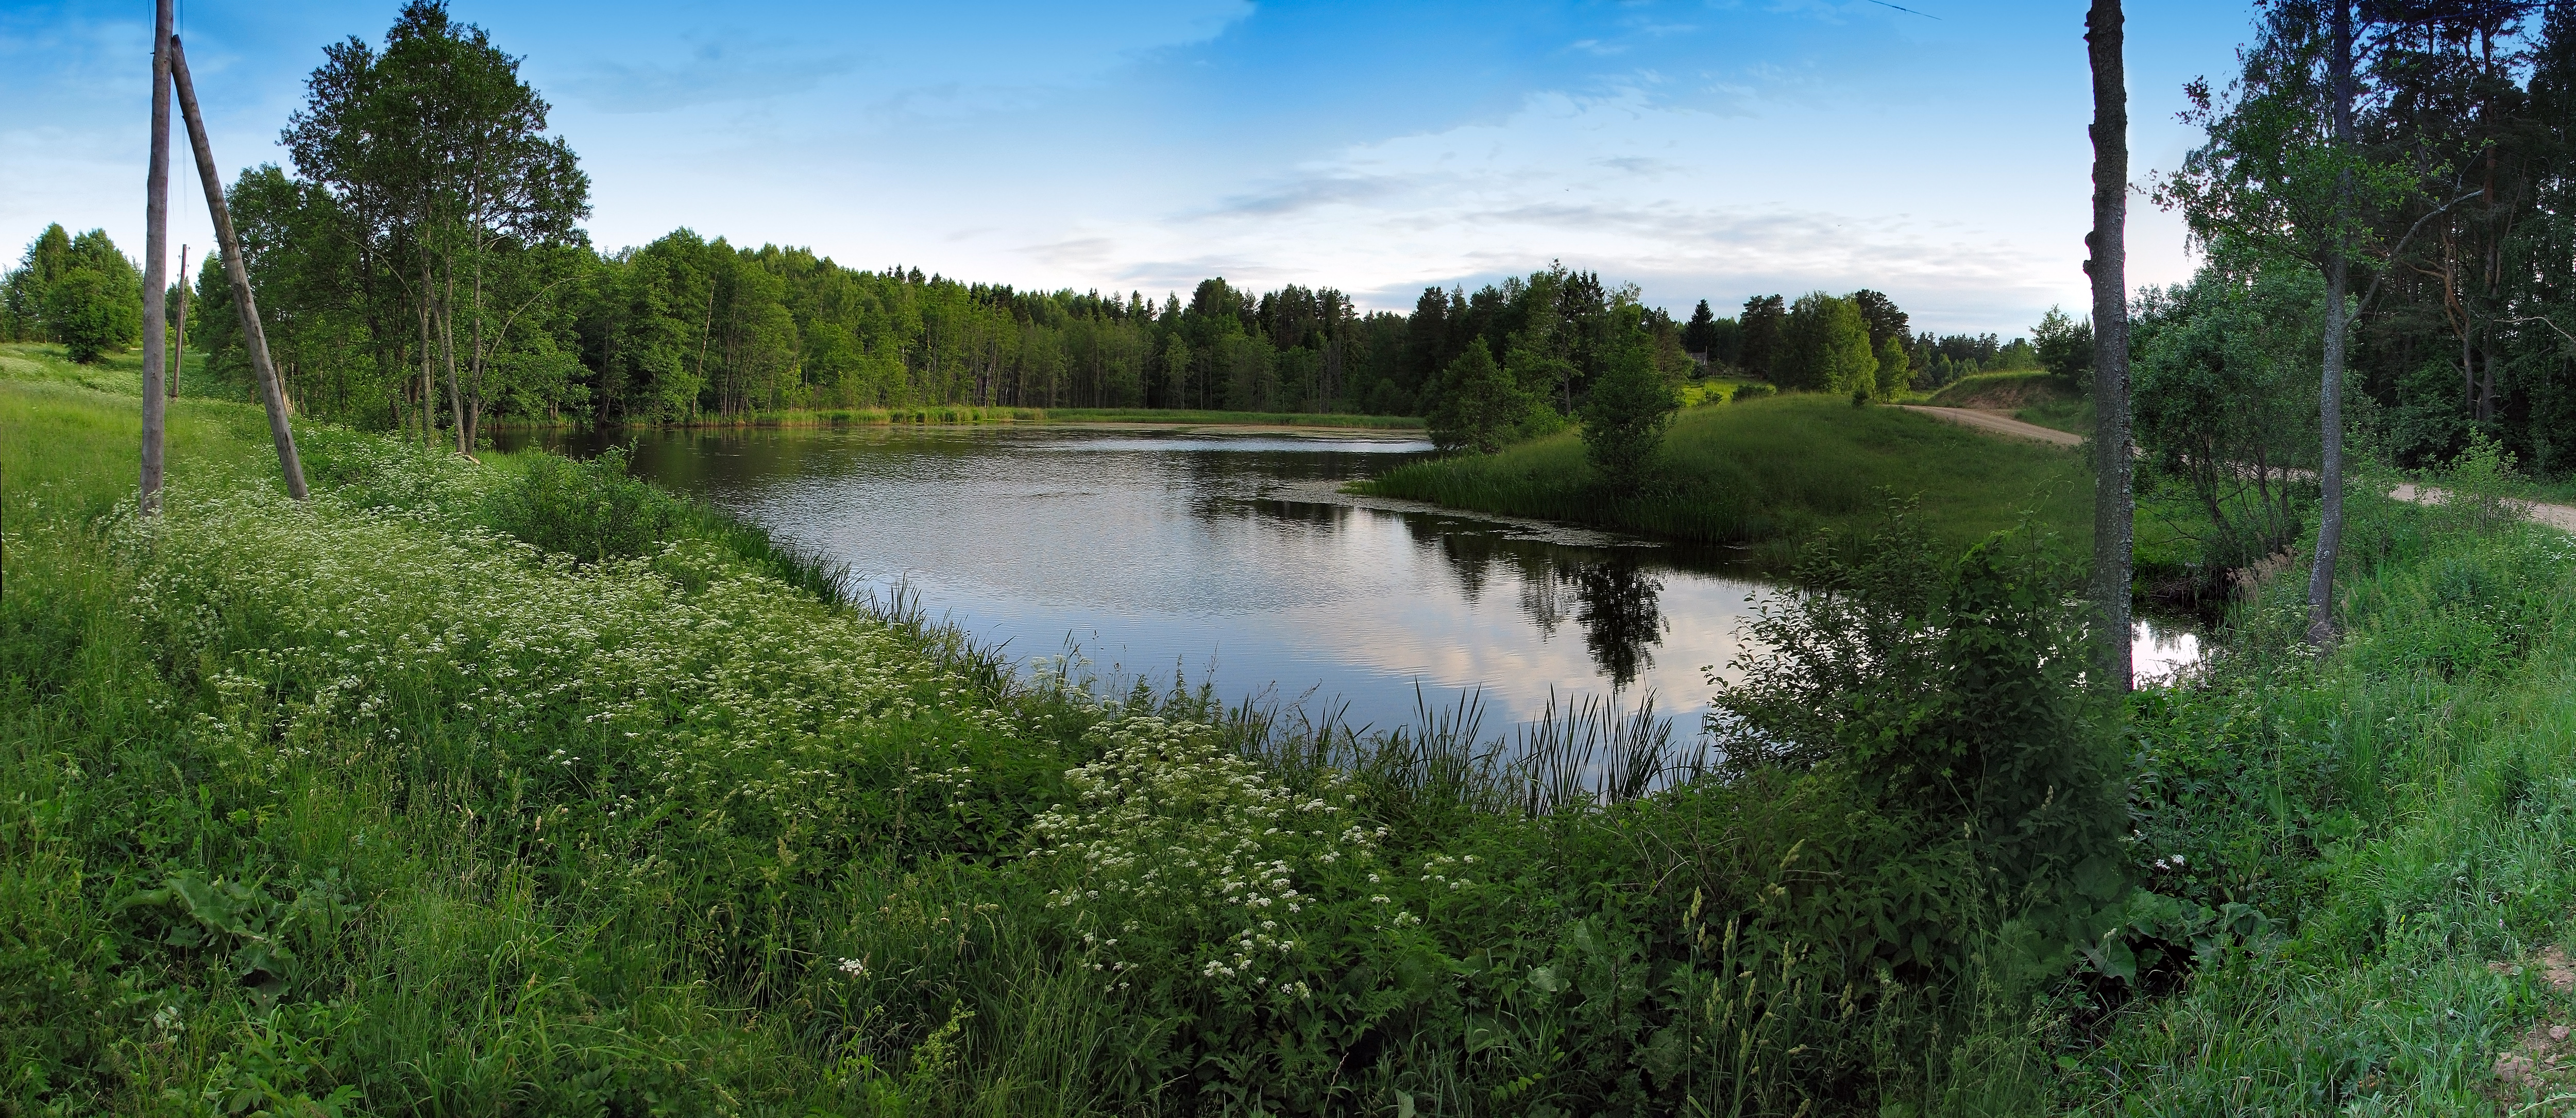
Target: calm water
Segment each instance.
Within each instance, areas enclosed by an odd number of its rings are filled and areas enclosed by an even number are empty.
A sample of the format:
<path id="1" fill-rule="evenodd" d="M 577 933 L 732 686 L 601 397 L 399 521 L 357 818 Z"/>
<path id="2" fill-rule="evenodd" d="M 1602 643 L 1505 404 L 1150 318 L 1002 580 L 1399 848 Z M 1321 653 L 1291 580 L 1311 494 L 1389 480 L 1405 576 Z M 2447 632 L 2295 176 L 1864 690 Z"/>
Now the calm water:
<path id="1" fill-rule="evenodd" d="M 1213 682 L 1221 696 L 1347 706 L 1347 721 L 1386 728 L 1411 722 L 1417 692 L 1439 704 L 1480 688 L 1489 730 L 1535 716 L 1554 696 L 1615 696 L 1630 703 L 1650 688 L 1687 734 L 1707 700 L 1702 668 L 1735 658 L 1741 622 L 1775 587 L 1728 568 L 1724 550 L 1683 547 L 1552 525 L 1491 519 L 1341 495 L 1338 487 L 1430 450 L 1419 438 L 1358 435 L 1179 433 L 1153 430 L 880 427 L 814 431 L 668 432 L 636 435 L 636 472 L 747 515 L 782 535 L 848 563 L 855 576 L 881 592 L 905 583 L 927 607 L 1022 660 L 1079 650 L 1102 675 Z M 2141 676 L 2197 654 L 2189 636 L 2140 630 Z"/>

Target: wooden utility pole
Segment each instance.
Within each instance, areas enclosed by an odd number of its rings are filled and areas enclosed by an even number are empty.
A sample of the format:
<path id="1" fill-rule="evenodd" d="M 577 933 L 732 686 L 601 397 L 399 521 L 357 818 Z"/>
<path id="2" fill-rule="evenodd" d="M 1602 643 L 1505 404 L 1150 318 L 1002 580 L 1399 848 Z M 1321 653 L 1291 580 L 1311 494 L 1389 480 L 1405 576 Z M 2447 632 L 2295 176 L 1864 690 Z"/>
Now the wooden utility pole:
<path id="1" fill-rule="evenodd" d="M 2128 361 L 2129 347 L 2125 299 L 2125 210 L 2128 188 L 2128 158 L 2121 0 L 2094 0 L 2086 22 L 2096 116 L 2090 132 L 2094 147 L 2094 227 L 2087 241 L 2091 255 L 2085 267 L 2093 287 L 2096 498 L 2092 590 L 2100 626 L 2096 662 L 2106 684 L 2121 693 L 2133 686 L 2131 599 L 2134 530 Z"/>
<path id="2" fill-rule="evenodd" d="M 175 0 L 157 0 L 147 184 L 143 322 L 142 412 L 138 509 L 147 515 L 157 510 L 164 472 L 166 405 L 162 380 L 167 348 L 166 315 L 170 86 Z"/>
<path id="3" fill-rule="evenodd" d="M 184 365 L 186 317 L 191 284 L 187 264 L 189 247 L 183 243 L 179 258 L 178 281 L 179 300 L 172 310 L 174 340 L 168 375 L 168 397 L 175 400 L 180 394 L 180 373 Z"/>
<path id="4" fill-rule="evenodd" d="M 280 465 L 291 497 L 302 501 L 308 494 L 293 438 L 281 386 L 266 345 L 239 240 L 230 219 L 220 175 L 215 162 L 178 36 L 165 34 L 170 69 L 215 228 L 227 279 L 242 321 L 245 344 L 260 387 Z"/>

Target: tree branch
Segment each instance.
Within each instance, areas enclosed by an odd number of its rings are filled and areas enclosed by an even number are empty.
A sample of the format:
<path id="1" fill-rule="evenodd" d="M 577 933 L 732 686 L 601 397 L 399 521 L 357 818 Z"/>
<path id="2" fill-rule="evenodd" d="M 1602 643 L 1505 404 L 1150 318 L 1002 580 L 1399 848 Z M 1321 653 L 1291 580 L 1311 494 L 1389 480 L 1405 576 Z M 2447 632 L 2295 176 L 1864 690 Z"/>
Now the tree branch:
<path id="1" fill-rule="evenodd" d="M 2459 204 L 2484 193 L 2483 189 L 2467 192 L 2421 215 L 2416 221 L 2391 249 L 2389 259 L 2393 262 L 2402 251 L 2408 241 L 2432 218 Z M 2384 268 L 2373 280 L 2360 302 L 2356 317 L 2367 312 L 2370 305 L 2388 272 Z"/>

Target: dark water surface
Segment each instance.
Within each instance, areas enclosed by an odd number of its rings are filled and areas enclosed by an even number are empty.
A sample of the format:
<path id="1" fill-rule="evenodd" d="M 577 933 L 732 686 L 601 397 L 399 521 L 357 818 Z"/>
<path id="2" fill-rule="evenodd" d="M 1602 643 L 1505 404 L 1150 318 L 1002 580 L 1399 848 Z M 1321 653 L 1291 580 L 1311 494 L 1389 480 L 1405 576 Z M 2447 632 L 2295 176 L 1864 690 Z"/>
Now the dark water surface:
<path id="1" fill-rule="evenodd" d="M 1105 677 L 1212 680 L 1220 696 L 1347 706 L 1347 722 L 1389 728 L 1412 722 L 1417 693 L 1440 705 L 1479 689 L 1489 731 L 1537 716 L 1551 698 L 1615 696 L 1628 704 L 1650 689 L 1688 735 L 1709 692 L 1701 669 L 1735 657 L 1743 618 L 1777 587 L 1729 566 L 1724 549 L 1688 547 L 1554 525 L 1487 518 L 1338 494 L 1338 487 L 1430 451 L 1408 433 L 1254 433 L 1131 429 L 895 426 L 805 430 L 631 432 L 636 473 L 744 514 L 783 536 L 847 563 L 856 578 L 881 592 L 905 583 L 929 610 L 1022 660 L 1077 650 Z M 2193 653 L 2166 634 L 2140 632 L 2141 674 Z M 546 434 L 542 441 L 578 454 L 611 436 Z"/>

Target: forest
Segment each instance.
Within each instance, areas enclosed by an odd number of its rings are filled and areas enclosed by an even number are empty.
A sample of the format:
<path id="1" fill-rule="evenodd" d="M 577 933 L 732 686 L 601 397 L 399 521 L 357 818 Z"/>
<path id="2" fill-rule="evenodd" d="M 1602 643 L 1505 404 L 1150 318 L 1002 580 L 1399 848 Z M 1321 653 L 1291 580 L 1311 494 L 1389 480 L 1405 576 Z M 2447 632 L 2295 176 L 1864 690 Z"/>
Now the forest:
<path id="1" fill-rule="evenodd" d="M 1423 415 L 1437 410 L 1443 371 L 1472 343 L 1512 370 L 1524 391 L 1570 419 L 1612 353 L 1632 335 L 1668 378 L 1714 372 L 1804 390 L 1895 396 L 1987 370 L 2052 368 L 2080 389 L 2089 360 L 2090 324 L 2053 311 L 2025 337 L 1919 332 L 1884 293 L 1753 295 L 1722 317 L 1703 299 L 1684 320 L 1641 305 L 1639 288 L 1557 263 L 1477 289 L 1426 287 L 1409 313 L 1367 310 L 1331 286 L 1255 292 L 1212 277 L 1181 293 L 1039 291 L 948 277 L 911 266 L 851 267 L 799 247 L 742 247 L 683 228 L 644 246 L 604 252 L 588 240 L 589 182 L 567 140 L 547 132 L 548 103 L 484 30 L 415 3 L 376 47 L 356 38 L 330 45 L 282 139 L 290 164 L 248 168 L 227 189 L 287 396 L 300 413 L 379 429 L 446 430 L 473 446 L 483 423 L 716 423 L 775 411 L 940 405 L 1213 409 Z M 2359 429 L 2408 466 L 2444 459 L 2484 436 L 2549 475 L 2576 459 L 2576 186 L 2576 47 L 2564 7 L 2510 3 L 2386 15 L 2368 27 L 2352 112 L 2363 177 L 2349 374 Z M 2247 193 L 2260 158 L 2230 156 L 2228 120 L 2275 150 L 2304 123 L 2230 113 L 2231 96 L 2262 102 L 2264 74 L 2251 70 L 2230 88 L 2192 87 L 2215 142 L 2154 193 L 2187 216 L 2209 263 L 2202 296 L 2142 289 L 2137 310 L 2153 317 L 2315 268 L 2282 193 Z M 0 340 L 56 340 L 92 356 L 136 340 L 141 272 L 99 230 L 74 236 L 57 225 L 41 234 L 0 282 Z M 220 262 L 207 255 L 187 296 L 216 380 L 238 386 L 250 380 Z"/>
<path id="2" fill-rule="evenodd" d="M 373 428 L 453 432 L 470 447 L 486 422 L 652 423 L 722 421 L 777 411 L 958 405 L 1426 414 L 1437 407 L 1442 371 L 1473 344 L 1500 362 L 1520 350 L 1522 388 L 1569 417 L 1620 344 L 1639 342 L 1669 379 L 1710 372 L 1843 392 L 1867 362 L 1891 388 L 1930 386 L 1978 368 L 2035 368 L 2028 342 L 1912 333 L 1896 304 L 1876 291 L 1748 298 L 1741 317 L 1715 318 L 1704 299 L 1686 323 L 1640 304 L 1639 290 L 1559 263 L 1476 289 L 1426 287 L 1408 314 L 1362 310 L 1341 290 L 1293 285 L 1260 294 L 1211 277 L 1187 293 L 1037 291 L 923 273 L 919 267 L 854 268 L 794 246 L 741 247 L 682 228 L 645 246 L 603 252 L 587 237 L 588 181 L 567 141 L 547 133 L 548 104 L 486 32 L 425 3 L 408 8 L 378 48 L 355 38 L 330 46 L 282 140 L 291 163 L 246 169 L 226 191 L 286 394 L 300 414 Z M 134 342 L 140 323 L 140 272 L 99 230 L 74 237 L 57 225 L 41 234 L 0 284 L 0 340 L 81 342 L 90 357 Z M 214 378 L 238 389 L 251 379 L 221 261 L 208 253 L 186 297 Z"/>
<path id="3" fill-rule="evenodd" d="M 1554 264 L 1484 288 L 1428 287 L 1409 314 L 1363 313 L 1338 290 L 1033 293 L 680 233 L 608 255 L 586 241 L 588 181 L 511 55 L 421 0 L 383 41 L 334 44 L 285 134 L 293 159 L 231 183 L 251 284 L 186 284 L 187 383 L 166 403 L 134 341 L 145 276 L 102 234 L 48 229 L 0 286 L 0 490 L 9 514 L 0 609 L 0 1114 L 1504 1115 L 2537 1114 L 2575 1098 L 2576 538 L 2536 519 L 2576 445 L 2576 2 L 2264 2 L 2233 81 L 2190 88 L 2202 144 L 2150 188 L 2191 223 L 2205 264 L 2188 282 L 2127 293 L 2118 236 L 2129 192 L 2120 4 L 2096 0 L 2086 26 L 2096 103 L 2095 315 L 2052 309 L 2022 337 L 1924 333 L 1881 291 L 1760 296 L 1675 319 L 1593 272 Z M 1389 728 L 1050 655 L 1022 660 L 744 517 L 631 474 L 628 453 L 471 452 L 487 423 L 729 423 L 791 410 L 912 404 L 1413 411 L 1442 448 L 1402 467 L 1459 481 L 1458 507 L 1516 489 L 1533 516 L 1775 548 L 1795 576 L 1747 615 L 1690 750 L 1651 706 L 1567 705 L 1494 736 L 1466 697 Z M 1998 368 L 2099 391 L 2090 459 L 1872 405 Z M 2211 586 L 2198 662 L 2161 682 L 2128 672 L 2142 521 L 2162 516 Z M 239 290 L 252 288 L 300 417 L 245 401 Z M 1636 583 L 1587 600 L 1629 633 L 1656 624 Z M 1676 381 L 1705 372 L 1741 383 L 1681 417 Z M 1045 558 L 1114 579 L 1097 554 Z"/>

